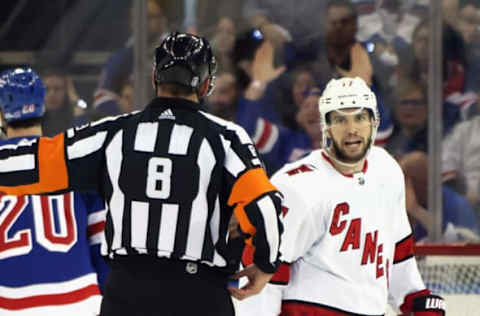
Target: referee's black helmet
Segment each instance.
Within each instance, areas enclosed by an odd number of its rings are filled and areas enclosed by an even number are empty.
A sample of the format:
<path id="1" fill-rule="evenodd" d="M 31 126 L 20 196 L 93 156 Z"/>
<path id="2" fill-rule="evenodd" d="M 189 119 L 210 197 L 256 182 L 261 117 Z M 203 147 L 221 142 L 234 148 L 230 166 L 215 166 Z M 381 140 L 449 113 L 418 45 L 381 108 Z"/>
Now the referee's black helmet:
<path id="1" fill-rule="evenodd" d="M 210 79 L 208 89 L 206 95 L 210 95 L 215 86 L 215 76 L 217 64 L 210 45 L 206 39 L 192 34 L 175 32 L 171 34 L 155 49 L 154 72 L 154 79 L 156 84 L 171 83 L 182 85 L 190 88 L 198 93 L 198 88 L 206 79 Z"/>

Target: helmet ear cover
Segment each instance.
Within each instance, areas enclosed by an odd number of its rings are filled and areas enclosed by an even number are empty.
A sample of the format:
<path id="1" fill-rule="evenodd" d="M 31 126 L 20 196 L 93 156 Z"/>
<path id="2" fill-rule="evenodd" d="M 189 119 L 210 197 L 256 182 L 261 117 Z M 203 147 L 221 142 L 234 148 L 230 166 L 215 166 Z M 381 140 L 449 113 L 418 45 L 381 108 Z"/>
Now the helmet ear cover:
<path id="1" fill-rule="evenodd" d="M 155 49 L 154 72 L 154 79 L 156 84 L 169 83 L 177 84 L 192 88 L 192 92 L 198 90 L 200 86 L 205 80 L 210 79 L 207 95 L 211 94 L 215 86 L 215 75 L 217 68 L 217 64 L 215 58 L 208 42 L 206 39 L 190 34 L 177 32 L 170 35 Z"/>

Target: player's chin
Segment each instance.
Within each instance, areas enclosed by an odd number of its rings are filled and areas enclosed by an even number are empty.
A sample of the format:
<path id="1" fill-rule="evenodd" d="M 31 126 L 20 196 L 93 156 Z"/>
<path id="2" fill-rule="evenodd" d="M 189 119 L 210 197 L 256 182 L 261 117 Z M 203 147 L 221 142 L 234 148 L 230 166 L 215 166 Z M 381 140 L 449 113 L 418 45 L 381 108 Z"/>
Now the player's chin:
<path id="1" fill-rule="evenodd" d="M 361 150 L 355 151 L 343 150 L 343 157 L 344 162 L 349 163 L 354 163 L 358 162 L 364 158 L 366 153 L 366 149 L 364 146 Z"/>

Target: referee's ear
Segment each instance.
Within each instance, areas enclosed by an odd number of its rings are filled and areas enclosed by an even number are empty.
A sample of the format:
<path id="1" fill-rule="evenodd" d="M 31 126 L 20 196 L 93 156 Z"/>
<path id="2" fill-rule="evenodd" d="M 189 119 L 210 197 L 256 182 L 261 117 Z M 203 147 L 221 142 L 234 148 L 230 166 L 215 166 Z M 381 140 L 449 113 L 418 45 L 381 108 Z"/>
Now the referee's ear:
<path id="1" fill-rule="evenodd" d="M 156 90 L 155 74 L 155 69 L 153 69 L 151 73 L 151 80 L 152 86 L 155 92 Z"/>
<path id="2" fill-rule="evenodd" d="M 208 78 L 206 79 L 205 79 L 203 83 L 200 85 L 198 89 L 200 98 L 202 98 L 206 97 L 208 92 L 210 81 L 212 79 Z"/>

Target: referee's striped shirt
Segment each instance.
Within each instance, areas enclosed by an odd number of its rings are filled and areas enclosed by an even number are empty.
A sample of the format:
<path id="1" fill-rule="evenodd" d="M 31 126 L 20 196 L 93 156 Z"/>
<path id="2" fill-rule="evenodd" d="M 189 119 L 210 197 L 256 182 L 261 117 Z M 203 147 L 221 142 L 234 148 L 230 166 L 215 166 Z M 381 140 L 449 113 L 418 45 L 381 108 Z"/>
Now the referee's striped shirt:
<path id="1" fill-rule="evenodd" d="M 94 190 L 104 196 L 109 209 L 102 252 L 114 259 L 119 256 L 144 254 L 177 259 L 198 261 L 216 267 L 227 267 L 226 249 L 228 238 L 228 222 L 234 212 L 244 233 L 251 235 L 256 249 L 254 262 L 265 272 L 273 272 L 277 264 L 281 230 L 279 218 L 281 196 L 268 180 L 256 150 L 246 132 L 237 125 L 200 111 L 198 104 L 184 99 L 168 98 L 156 98 L 142 111 L 104 119 L 60 134 L 53 138 L 41 138 L 37 140 L 22 140 L 15 144 L 0 147 L 0 191 L 7 194 L 34 194 L 62 190 Z"/>

